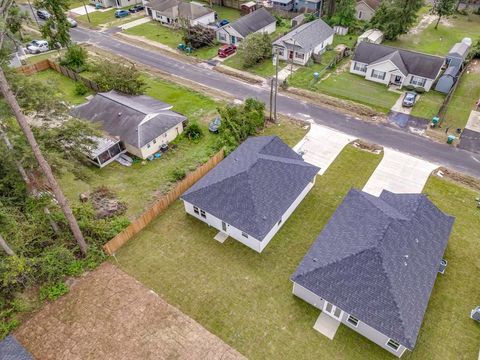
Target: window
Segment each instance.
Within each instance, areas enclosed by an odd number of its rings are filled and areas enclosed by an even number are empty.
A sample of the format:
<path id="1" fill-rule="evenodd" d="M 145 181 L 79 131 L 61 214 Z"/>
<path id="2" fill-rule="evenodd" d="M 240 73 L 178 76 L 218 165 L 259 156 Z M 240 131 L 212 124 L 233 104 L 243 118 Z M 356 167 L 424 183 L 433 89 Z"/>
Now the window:
<path id="1" fill-rule="evenodd" d="M 147 148 L 150 148 L 151 146 L 150 142 L 148 145 L 147 143 Z"/>
<path id="2" fill-rule="evenodd" d="M 358 326 L 358 324 L 359 320 L 353 316 L 351 315 L 350 315 L 347 320 L 347 322 L 348 322 L 352 325 L 356 327 Z"/>
<path id="3" fill-rule="evenodd" d="M 355 71 L 366 72 L 367 68 L 367 65 L 365 64 L 360 63 L 356 62 L 354 64 L 354 69 Z"/>
<path id="4" fill-rule="evenodd" d="M 242 236 L 246 238 L 250 237 L 247 235 L 249 234 L 247 234 L 243 232 L 242 231 Z"/>
<path id="5" fill-rule="evenodd" d="M 387 343 L 385 344 L 394 350 L 397 351 L 400 345 L 399 343 L 392 339 L 389 339 Z"/>
<path id="6" fill-rule="evenodd" d="M 421 77 L 412 76 L 410 82 L 410 84 L 419 86 L 423 87 L 425 85 L 426 81 L 426 79 Z"/>
<path id="7" fill-rule="evenodd" d="M 153 144 L 157 144 L 155 143 L 157 142 L 155 138 L 153 141 Z"/>
<path id="8" fill-rule="evenodd" d="M 386 75 L 386 73 L 381 71 L 376 70 L 372 70 L 371 76 L 372 78 L 376 78 L 382 80 L 384 80 Z"/>
<path id="9" fill-rule="evenodd" d="M 200 216 L 204 218 L 206 218 L 206 214 L 204 210 L 200 210 Z"/>
<path id="10" fill-rule="evenodd" d="M 222 41 L 226 41 L 227 39 L 226 40 L 226 35 L 222 33 L 219 33 L 219 40 Z"/>
<path id="11" fill-rule="evenodd" d="M 284 49 L 283 48 L 279 48 L 278 51 L 278 55 L 282 57 L 284 56 Z"/>
<path id="12" fill-rule="evenodd" d="M 195 214 L 199 215 L 199 211 L 198 207 L 194 206 L 193 209 Z"/>
<path id="13" fill-rule="evenodd" d="M 304 54 L 302 53 L 297 53 L 296 51 L 295 56 L 295 57 L 300 59 L 304 59 Z"/>
<path id="14" fill-rule="evenodd" d="M 278 222 L 278 226 L 279 225 L 282 223 L 282 219 L 281 218 Z"/>

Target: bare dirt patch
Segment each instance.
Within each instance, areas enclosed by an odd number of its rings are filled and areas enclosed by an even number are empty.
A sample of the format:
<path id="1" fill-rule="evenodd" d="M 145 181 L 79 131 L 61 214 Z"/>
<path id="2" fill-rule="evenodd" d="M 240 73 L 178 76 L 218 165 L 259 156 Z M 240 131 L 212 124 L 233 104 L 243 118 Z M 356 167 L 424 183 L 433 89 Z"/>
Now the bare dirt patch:
<path id="1" fill-rule="evenodd" d="M 468 65 L 467 70 L 468 72 L 479 73 L 480 73 L 480 60 L 476 59 L 473 59 Z"/>
<path id="2" fill-rule="evenodd" d="M 437 176 L 448 179 L 476 191 L 480 191 L 480 179 L 475 178 L 446 168 L 445 167 L 441 167 L 433 173 Z"/>
<path id="3" fill-rule="evenodd" d="M 379 154 L 383 151 L 383 147 L 379 145 L 370 143 L 363 140 L 358 139 L 352 143 L 350 144 L 354 147 L 361 150 L 371 152 L 375 154 Z"/>
<path id="4" fill-rule="evenodd" d="M 176 308 L 168 304 L 156 294 L 110 263 L 104 263 L 97 269 L 74 284 L 70 293 L 53 303 L 48 304 L 15 332 L 15 336 L 32 354 L 35 358 L 45 360 L 60 360 L 116 359 L 120 360 L 135 359 L 208 359 L 223 360 L 246 359 L 242 355 Z"/>

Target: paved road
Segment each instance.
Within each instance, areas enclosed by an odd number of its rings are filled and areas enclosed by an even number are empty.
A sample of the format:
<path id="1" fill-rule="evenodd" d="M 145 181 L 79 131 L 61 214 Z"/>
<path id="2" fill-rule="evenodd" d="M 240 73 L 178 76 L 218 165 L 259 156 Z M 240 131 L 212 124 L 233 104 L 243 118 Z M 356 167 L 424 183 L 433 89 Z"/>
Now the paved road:
<path id="1" fill-rule="evenodd" d="M 393 125 L 375 124 L 362 121 L 345 114 L 282 95 L 278 96 L 278 112 L 302 120 L 312 121 L 359 138 L 409 154 L 480 178 L 480 154 L 476 154 L 463 150 L 450 147 L 445 144 L 440 144 L 423 137 L 398 128 Z M 269 89 L 260 86 L 248 84 L 212 70 L 207 64 L 192 65 L 172 57 L 119 41 L 114 38 L 108 33 L 103 33 L 81 28 L 72 29 L 72 36 L 75 41 L 86 41 L 113 53 L 161 70 L 225 92 L 239 99 L 254 97 L 268 102 L 269 94 Z"/>

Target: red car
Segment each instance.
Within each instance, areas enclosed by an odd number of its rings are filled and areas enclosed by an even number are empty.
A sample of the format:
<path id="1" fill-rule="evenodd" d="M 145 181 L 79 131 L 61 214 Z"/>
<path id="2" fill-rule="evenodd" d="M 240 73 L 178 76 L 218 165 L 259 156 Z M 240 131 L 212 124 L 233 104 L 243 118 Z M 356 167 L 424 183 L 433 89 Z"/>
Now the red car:
<path id="1" fill-rule="evenodd" d="M 236 51 L 236 46 L 232 44 L 230 45 L 224 45 L 218 49 L 218 56 L 222 58 L 225 58 L 235 53 Z"/>

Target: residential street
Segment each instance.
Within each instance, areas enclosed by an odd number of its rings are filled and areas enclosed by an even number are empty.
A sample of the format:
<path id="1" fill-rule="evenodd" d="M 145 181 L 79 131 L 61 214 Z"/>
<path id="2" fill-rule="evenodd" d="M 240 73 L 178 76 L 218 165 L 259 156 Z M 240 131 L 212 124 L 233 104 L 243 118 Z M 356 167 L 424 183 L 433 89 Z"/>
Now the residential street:
<path id="1" fill-rule="evenodd" d="M 480 177 L 480 155 L 447 146 L 397 128 L 392 125 L 367 123 L 344 114 L 306 102 L 279 95 L 278 100 L 278 111 L 293 118 L 315 122 L 364 140 L 374 143 L 425 159 L 473 176 Z M 88 42 L 113 53 L 172 74 L 227 93 L 241 99 L 248 97 L 255 97 L 268 103 L 269 89 L 245 83 L 210 69 L 208 65 L 202 66 L 189 64 L 175 58 L 119 41 L 107 33 L 81 28 L 76 28 L 71 31 L 72 36 L 75 41 Z"/>

